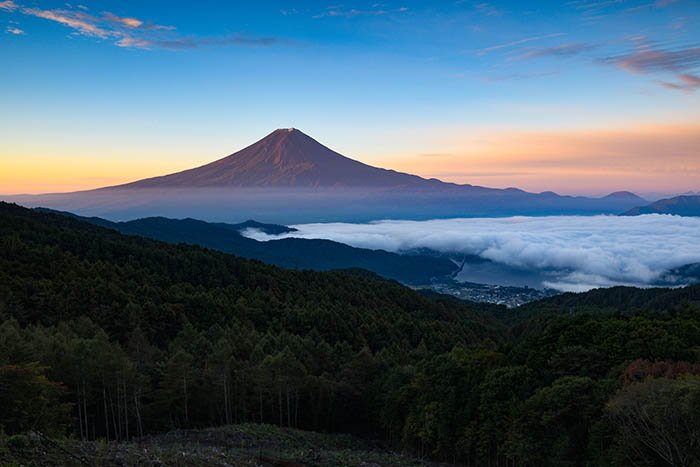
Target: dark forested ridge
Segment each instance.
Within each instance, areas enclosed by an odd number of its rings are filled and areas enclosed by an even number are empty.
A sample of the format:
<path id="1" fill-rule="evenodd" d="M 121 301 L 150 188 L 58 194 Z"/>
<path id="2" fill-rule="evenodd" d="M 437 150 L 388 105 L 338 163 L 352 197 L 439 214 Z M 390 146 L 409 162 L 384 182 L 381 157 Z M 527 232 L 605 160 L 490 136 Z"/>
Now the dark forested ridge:
<path id="1" fill-rule="evenodd" d="M 564 293 L 526 304 L 518 308 L 516 312 L 508 314 L 508 321 L 517 321 L 535 317 L 540 318 L 551 314 L 556 315 L 569 313 L 596 312 L 618 313 L 627 315 L 640 314 L 663 313 L 675 309 L 685 303 L 700 303 L 700 284 L 691 286 L 674 288 L 640 288 L 619 286 L 615 287 L 595 289 L 585 293 Z"/>
<path id="2" fill-rule="evenodd" d="M 355 432 L 433 459 L 470 465 L 699 465 L 700 452 L 700 311 L 698 287 L 673 290 L 610 289 L 547 299 L 510 312 L 416 293 L 398 284 L 355 271 L 326 273 L 285 270 L 194 246 L 172 245 L 130 236 L 62 216 L 0 204 L 0 426 L 0 463 L 12 458 L 12 435 L 35 429 L 54 437 L 70 435 L 87 440 L 106 438 L 122 441 L 169 429 L 256 422 L 315 430 Z"/>
<path id="3" fill-rule="evenodd" d="M 426 298 L 398 284 L 367 275 L 291 271 L 193 246 L 168 244 L 125 235 L 59 215 L 35 212 L 12 205 L 0 204 L 2 247 L 2 318 L 15 318 L 21 325 L 35 323 L 51 325 L 67 319 L 88 318 L 122 342 L 133 329 L 140 328 L 160 344 L 172 338 L 187 322 L 198 328 L 229 324 L 233 319 L 252 326 L 274 326 L 278 330 L 306 334 L 315 328 L 327 334 L 330 339 L 347 341 L 357 348 L 378 348 L 406 341 L 409 329 L 413 335 L 407 342 L 417 344 L 421 338 L 444 340 L 430 333 L 446 332 L 449 343 L 454 339 L 481 336 L 488 317 L 465 305 L 459 307 Z M 401 335 L 391 328 L 404 325 Z"/>
<path id="4" fill-rule="evenodd" d="M 56 212 L 131 235 L 136 235 L 176 244 L 183 243 L 201 246 L 287 268 L 325 271 L 338 269 L 359 268 L 367 269 L 387 278 L 411 284 L 425 284 L 437 277 L 449 276 L 458 270 L 458 266 L 448 258 L 432 256 L 424 254 L 403 255 L 380 250 L 357 248 L 330 240 L 291 238 L 261 242 L 241 235 L 241 231 L 250 228 L 261 230 L 270 234 L 279 234 L 295 230 L 285 226 L 248 221 L 238 224 L 210 223 L 194 219 L 172 219 L 161 217 L 153 217 L 124 222 L 113 222 L 97 217 L 84 218 L 73 214 L 43 209 L 42 212 Z"/>

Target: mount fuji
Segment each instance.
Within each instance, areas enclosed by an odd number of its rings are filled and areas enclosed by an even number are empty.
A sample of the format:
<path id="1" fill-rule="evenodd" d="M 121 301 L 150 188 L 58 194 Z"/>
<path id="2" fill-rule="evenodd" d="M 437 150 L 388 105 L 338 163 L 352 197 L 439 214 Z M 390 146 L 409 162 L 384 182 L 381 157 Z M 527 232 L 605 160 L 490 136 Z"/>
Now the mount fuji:
<path id="1" fill-rule="evenodd" d="M 29 206 L 38 206 L 71 211 L 81 215 L 100 216 L 114 220 L 124 220 L 157 215 L 173 217 L 194 217 L 211 221 L 239 222 L 251 218 L 266 222 L 288 223 L 342 221 L 365 221 L 377 219 L 425 219 L 429 218 L 526 215 L 619 214 L 647 202 L 631 192 L 617 192 L 601 198 L 565 196 L 551 192 L 531 193 L 515 188 L 498 189 L 464 184 L 456 184 L 371 166 L 339 154 L 296 128 L 277 129 L 257 142 L 235 153 L 200 167 L 120 185 L 79 192 L 41 195 L 6 196 L 5 200 Z"/>

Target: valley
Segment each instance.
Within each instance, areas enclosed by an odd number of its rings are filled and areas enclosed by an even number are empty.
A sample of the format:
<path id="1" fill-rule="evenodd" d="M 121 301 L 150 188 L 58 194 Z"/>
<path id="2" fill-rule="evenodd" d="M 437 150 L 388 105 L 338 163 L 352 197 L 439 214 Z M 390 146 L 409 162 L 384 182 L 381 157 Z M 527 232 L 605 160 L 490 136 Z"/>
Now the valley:
<path id="1" fill-rule="evenodd" d="M 516 308 L 524 304 L 560 294 L 562 292 L 556 290 L 548 289 L 543 290 L 529 287 L 522 287 L 502 285 L 484 284 L 453 280 L 435 280 L 429 285 L 419 288 L 419 290 L 423 289 L 432 290 L 439 293 L 453 296 L 460 299 L 472 302 L 487 303 L 499 305 L 503 305 L 509 308 Z"/>

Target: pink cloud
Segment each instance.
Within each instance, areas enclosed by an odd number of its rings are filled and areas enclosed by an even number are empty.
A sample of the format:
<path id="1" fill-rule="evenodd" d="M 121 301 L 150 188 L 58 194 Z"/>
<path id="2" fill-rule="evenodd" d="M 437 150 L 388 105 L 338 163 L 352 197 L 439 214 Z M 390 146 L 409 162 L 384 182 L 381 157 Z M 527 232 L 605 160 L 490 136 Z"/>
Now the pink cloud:
<path id="1" fill-rule="evenodd" d="M 131 48 L 149 48 L 152 44 L 148 41 L 143 39 L 139 39 L 131 37 L 125 37 L 116 42 L 116 45 L 120 47 Z"/>
<path id="2" fill-rule="evenodd" d="M 660 71 L 667 71 L 676 72 L 700 66 L 700 47 L 693 47 L 673 50 L 653 48 L 645 45 L 639 47 L 630 53 L 608 58 L 603 61 L 613 64 L 627 71 L 634 73 L 648 73 Z"/>
<path id="3" fill-rule="evenodd" d="M 145 24 L 144 22 L 138 19 L 129 17 L 120 17 L 111 13 L 105 13 L 104 17 L 107 21 L 115 23 L 119 25 L 122 25 L 129 28 L 138 28 Z"/>
<path id="4" fill-rule="evenodd" d="M 677 76 L 679 82 L 661 82 L 660 84 L 664 87 L 670 89 L 679 90 L 687 92 L 692 92 L 699 88 L 700 88 L 700 77 L 695 75 L 687 74 L 681 74 Z"/>
<path id="5" fill-rule="evenodd" d="M 62 10 L 43 10 L 35 8 L 25 8 L 21 10 L 25 14 L 45 19 L 59 23 L 69 27 L 81 34 L 101 38 L 107 38 L 115 35 L 115 32 L 106 30 L 97 25 L 94 17 L 81 12 Z"/>
<path id="6" fill-rule="evenodd" d="M 14 2 L 11 0 L 6 0 L 4 1 L 0 1 L 0 9 L 8 11 L 13 11 L 17 9 L 18 5 Z"/>

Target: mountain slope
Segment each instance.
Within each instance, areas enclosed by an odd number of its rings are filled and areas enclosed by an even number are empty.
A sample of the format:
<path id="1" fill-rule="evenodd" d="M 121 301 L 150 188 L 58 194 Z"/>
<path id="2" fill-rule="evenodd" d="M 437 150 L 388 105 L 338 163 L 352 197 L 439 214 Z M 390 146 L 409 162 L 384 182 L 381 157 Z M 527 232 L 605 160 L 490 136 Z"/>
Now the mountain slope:
<path id="1" fill-rule="evenodd" d="M 262 230 L 272 234 L 295 230 L 284 226 L 247 221 L 239 224 L 209 223 L 193 219 L 178 220 L 159 217 L 147 218 L 124 222 L 113 222 L 96 217 L 88 218 L 58 212 L 98 225 L 116 230 L 124 234 L 140 236 L 175 244 L 182 243 L 197 245 L 287 268 L 323 271 L 358 268 L 369 270 L 383 277 L 410 284 L 427 284 L 433 278 L 450 275 L 458 270 L 458 266 L 449 259 L 423 255 L 402 255 L 385 251 L 357 248 L 329 240 L 315 239 L 297 239 L 293 238 L 261 242 L 242 236 L 239 231 L 250 228 Z"/>
<path id="2" fill-rule="evenodd" d="M 700 216 L 700 196 L 679 196 L 660 200 L 645 206 L 636 207 L 622 214 L 624 215 L 633 216 L 647 214 L 669 214 L 683 216 Z"/>
<path id="3" fill-rule="evenodd" d="M 233 187 L 406 187 L 440 183 L 416 176 L 370 166 L 346 157 L 328 148 L 297 129 L 278 129 L 259 141 L 231 155 L 203 166 L 168 175 L 143 180 L 119 186 L 118 188 Z"/>

